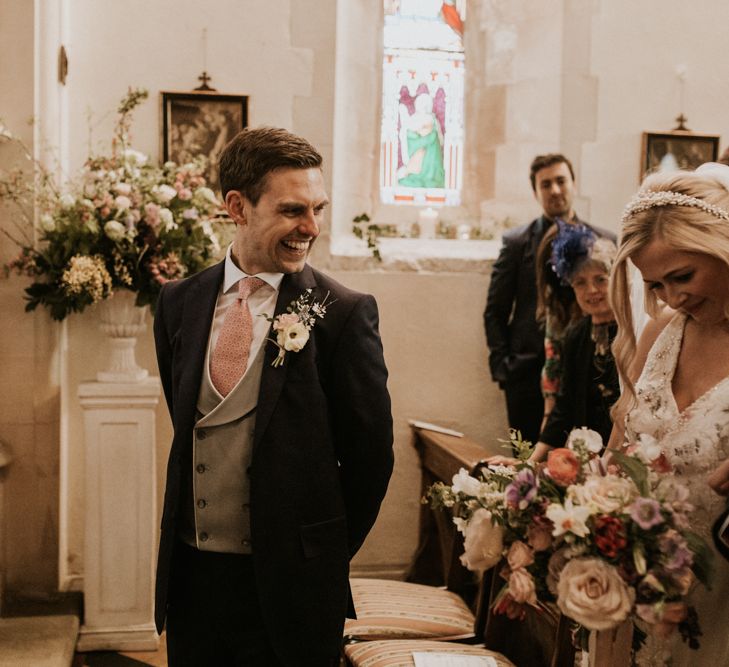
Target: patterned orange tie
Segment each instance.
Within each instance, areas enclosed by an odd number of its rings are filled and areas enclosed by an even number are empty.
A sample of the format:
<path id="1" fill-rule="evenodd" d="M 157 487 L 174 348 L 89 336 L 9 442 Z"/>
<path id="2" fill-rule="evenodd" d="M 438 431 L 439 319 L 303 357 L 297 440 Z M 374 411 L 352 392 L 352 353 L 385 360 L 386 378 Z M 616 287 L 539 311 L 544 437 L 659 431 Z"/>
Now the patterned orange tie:
<path id="1" fill-rule="evenodd" d="M 253 326 L 252 317 L 247 301 L 250 295 L 266 283 L 262 280 L 254 277 L 248 277 L 240 280 L 238 284 L 238 298 L 228 308 L 212 355 L 210 373 L 213 384 L 222 396 L 226 396 L 236 385 L 245 372 L 253 336 Z"/>

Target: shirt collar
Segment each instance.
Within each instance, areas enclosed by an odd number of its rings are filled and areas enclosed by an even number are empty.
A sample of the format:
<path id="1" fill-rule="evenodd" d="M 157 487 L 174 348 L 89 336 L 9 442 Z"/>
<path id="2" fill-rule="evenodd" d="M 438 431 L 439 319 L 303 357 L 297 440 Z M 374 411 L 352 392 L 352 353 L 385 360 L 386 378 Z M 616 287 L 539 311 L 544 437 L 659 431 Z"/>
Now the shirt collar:
<path id="1" fill-rule="evenodd" d="M 229 292 L 240 280 L 250 276 L 236 265 L 232 257 L 232 243 L 226 251 L 224 270 L 223 293 Z M 263 272 L 254 275 L 264 281 L 276 291 L 278 291 L 284 274 L 275 272 Z"/>

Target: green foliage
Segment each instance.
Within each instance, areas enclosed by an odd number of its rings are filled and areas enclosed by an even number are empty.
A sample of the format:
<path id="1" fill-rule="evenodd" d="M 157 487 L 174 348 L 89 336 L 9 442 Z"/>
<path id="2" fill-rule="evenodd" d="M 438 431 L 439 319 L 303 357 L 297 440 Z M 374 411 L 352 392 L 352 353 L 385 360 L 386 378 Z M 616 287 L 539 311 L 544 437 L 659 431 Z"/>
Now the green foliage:
<path id="1" fill-rule="evenodd" d="M 366 240 L 368 249 L 371 251 L 372 255 L 377 262 L 382 262 L 382 258 L 380 253 L 378 241 L 378 235 L 382 233 L 382 228 L 375 224 L 370 224 L 370 218 L 365 212 L 353 218 L 353 232 L 357 238 Z"/>

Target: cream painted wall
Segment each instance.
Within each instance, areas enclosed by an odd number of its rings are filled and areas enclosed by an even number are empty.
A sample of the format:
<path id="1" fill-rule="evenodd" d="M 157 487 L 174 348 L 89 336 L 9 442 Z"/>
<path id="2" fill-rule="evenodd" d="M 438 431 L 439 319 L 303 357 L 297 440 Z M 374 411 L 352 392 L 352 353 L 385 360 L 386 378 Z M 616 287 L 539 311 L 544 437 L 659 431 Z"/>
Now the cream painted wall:
<path id="1" fill-rule="evenodd" d="M 698 0 L 689 8 L 674 2 L 614 0 L 546 0 L 490 0 L 469 5 L 475 52 L 483 59 L 481 76 L 472 82 L 477 99 L 471 101 L 486 136 L 481 160 L 470 164 L 475 178 L 484 177 L 491 205 L 514 209 L 525 222 L 536 210 L 527 179 L 528 163 L 537 151 L 565 150 L 576 162 L 581 193 L 578 210 L 598 224 L 615 228 L 620 209 L 636 186 L 641 131 L 669 129 L 679 108 L 675 65 L 687 65 L 686 112 L 693 130 L 728 135 L 729 66 L 718 39 L 707 26 L 729 25 L 729 4 Z M 149 87 L 152 98 L 139 110 L 134 127 L 136 148 L 158 155 L 158 91 L 192 89 L 203 63 L 201 29 L 208 27 L 207 68 L 219 90 L 250 95 L 250 122 L 283 125 L 310 138 L 324 152 L 327 184 L 347 156 L 333 156 L 336 0 L 272 0 L 267 3 L 211 0 L 202 12 L 199 3 L 130 0 L 124 3 L 67 0 L 70 73 L 65 92 L 68 108 L 67 140 L 71 168 L 79 166 L 89 146 L 87 109 L 93 109 L 91 145 L 109 138 L 115 105 L 128 85 Z M 430 272 L 347 269 L 347 263 L 329 261 L 326 229 L 313 262 L 322 269 L 335 264 L 334 278 L 377 296 L 396 424 L 396 470 L 380 519 L 355 564 L 360 571 L 399 574 L 415 548 L 419 474 L 406 423 L 414 416 L 458 428 L 493 449 L 505 429 L 502 397 L 488 378 L 481 317 L 488 281 L 488 267 L 472 272 Z M 8 585 L 18 590 L 55 587 L 54 553 L 58 543 L 58 426 L 61 415 L 68 420 L 71 466 L 68 543 L 71 572 L 81 574 L 83 466 L 80 410 L 74 398 L 78 382 L 92 378 L 103 363 L 103 342 L 92 310 L 68 320 L 66 413 L 59 408 L 57 327 L 42 313 L 22 314 L 21 279 L 0 281 L 2 317 L 0 436 L 14 448 L 17 458 L 7 477 L 9 512 L 0 533 L 8 552 Z M 0 0 L 0 117 L 19 128 L 34 109 L 33 4 Z M 158 410 L 158 479 L 161 486 L 171 429 L 163 405 Z M 138 358 L 149 369 L 155 366 L 150 333 L 140 340 Z M 3 237 L 2 259 L 12 251 Z M 10 224 L 7 214 L 0 213 L 3 229 Z M 0 166 L 11 159 L 0 149 Z M 369 127 L 373 119 L 352 119 Z M 365 10 L 370 0 L 356 0 Z"/>

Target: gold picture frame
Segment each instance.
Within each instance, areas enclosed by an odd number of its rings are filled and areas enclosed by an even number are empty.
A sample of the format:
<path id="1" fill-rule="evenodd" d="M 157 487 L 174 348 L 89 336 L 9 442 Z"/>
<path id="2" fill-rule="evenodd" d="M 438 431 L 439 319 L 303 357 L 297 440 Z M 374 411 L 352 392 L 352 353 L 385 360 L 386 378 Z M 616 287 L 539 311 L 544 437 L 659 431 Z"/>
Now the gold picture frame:
<path id="1" fill-rule="evenodd" d="M 216 91 L 197 91 L 181 92 L 161 91 L 160 100 L 162 120 L 161 153 L 163 161 L 171 160 L 181 165 L 202 154 L 208 159 L 207 180 L 210 187 L 219 191 L 217 162 L 223 147 L 241 130 L 248 125 L 248 96 L 227 94 L 221 94 Z"/>
<path id="2" fill-rule="evenodd" d="M 659 171 L 669 171 L 677 169 L 684 169 L 691 170 L 706 162 L 717 161 L 720 135 L 698 134 L 686 131 L 673 131 L 671 132 L 644 132 L 642 136 L 641 164 L 640 177 L 641 182 L 646 175 Z"/>

